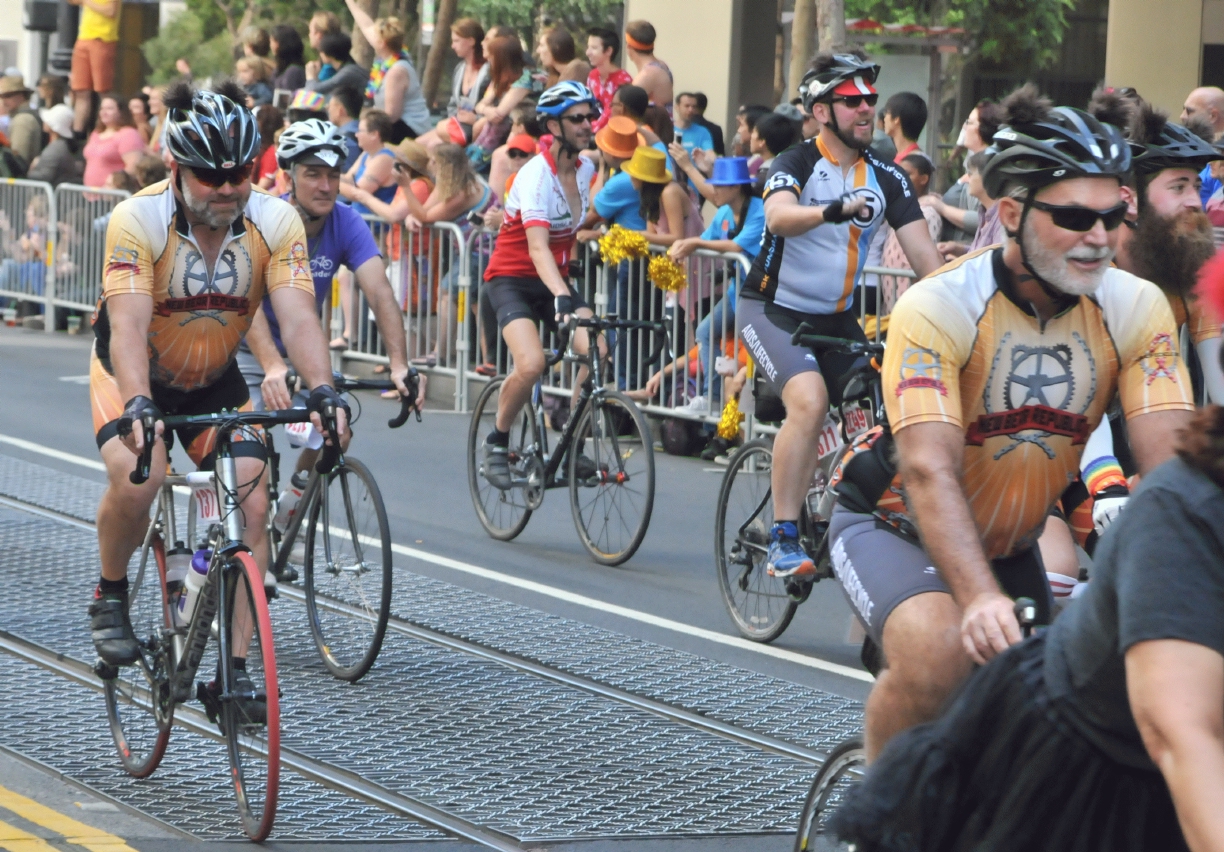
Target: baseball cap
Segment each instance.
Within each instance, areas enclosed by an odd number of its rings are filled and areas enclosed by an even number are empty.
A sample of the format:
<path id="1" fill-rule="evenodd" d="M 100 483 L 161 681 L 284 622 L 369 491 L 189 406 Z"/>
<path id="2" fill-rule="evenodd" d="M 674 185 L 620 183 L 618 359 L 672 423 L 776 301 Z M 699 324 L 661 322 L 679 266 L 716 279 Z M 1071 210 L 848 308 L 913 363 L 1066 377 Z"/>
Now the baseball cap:
<path id="1" fill-rule="evenodd" d="M 531 155 L 538 153 L 538 144 L 535 138 L 527 134 L 517 134 L 509 139 L 506 144 L 508 148 L 519 150 Z"/>

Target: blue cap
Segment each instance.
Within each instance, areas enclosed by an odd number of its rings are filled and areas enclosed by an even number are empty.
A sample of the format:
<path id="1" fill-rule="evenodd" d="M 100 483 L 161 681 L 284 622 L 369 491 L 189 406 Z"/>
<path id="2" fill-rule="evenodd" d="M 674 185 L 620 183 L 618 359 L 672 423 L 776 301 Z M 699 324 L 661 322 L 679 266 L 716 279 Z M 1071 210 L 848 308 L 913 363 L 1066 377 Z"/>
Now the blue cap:
<path id="1" fill-rule="evenodd" d="M 713 175 L 706 183 L 715 186 L 725 186 L 750 184 L 754 181 L 749 174 L 747 157 L 725 157 L 715 160 Z"/>

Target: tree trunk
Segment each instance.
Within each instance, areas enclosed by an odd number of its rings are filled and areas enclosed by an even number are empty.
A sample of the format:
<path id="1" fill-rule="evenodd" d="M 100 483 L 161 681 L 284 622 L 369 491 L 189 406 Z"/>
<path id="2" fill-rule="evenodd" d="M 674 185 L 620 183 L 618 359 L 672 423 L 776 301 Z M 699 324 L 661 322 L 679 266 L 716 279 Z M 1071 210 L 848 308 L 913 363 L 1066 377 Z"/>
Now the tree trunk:
<path id="1" fill-rule="evenodd" d="M 777 10 L 775 46 L 775 60 L 773 94 L 773 102 L 780 103 L 784 100 L 789 99 L 786 93 L 786 73 L 788 69 L 783 67 L 785 44 L 782 22 L 781 18 L 782 14 L 783 0 L 777 0 Z"/>
<path id="2" fill-rule="evenodd" d="M 352 48 L 351 53 L 354 60 L 357 64 L 368 69 L 372 64 L 374 57 L 374 52 L 372 47 L 365 38 L 359 27 L 354 25 L 352 35 Z M 374 18 L 378 18 L 379 8 L 379 0 L 356 0 L 358 6 Z"/>
<path id="3" fill-rule="evenodd" d="M 818 50 L 823 51 L 840 51 L 844 49 L 846 44 L 844 0 L 817 0 Z"/>
<path id="4" fill-rule="evenodd" d="M 795 9 L 792 23 L 791 48 L 787 88 L 788 98 L 797 96 L 799 87 L 813 53 L 814 40 L 816 27 L 816 0 L 795 0 Z"/>
<path id="5" fill-rule="evenodd" d="M 425 100 L 432 105 L 435 100 L 441 77 L 445 52 L 450 46 L 450 28 L 455 18 L 457 4 L 457 0 L 439 0 L 435 13 L 435 27 L 432 41 L 425 64 L 422 87 Z"/>

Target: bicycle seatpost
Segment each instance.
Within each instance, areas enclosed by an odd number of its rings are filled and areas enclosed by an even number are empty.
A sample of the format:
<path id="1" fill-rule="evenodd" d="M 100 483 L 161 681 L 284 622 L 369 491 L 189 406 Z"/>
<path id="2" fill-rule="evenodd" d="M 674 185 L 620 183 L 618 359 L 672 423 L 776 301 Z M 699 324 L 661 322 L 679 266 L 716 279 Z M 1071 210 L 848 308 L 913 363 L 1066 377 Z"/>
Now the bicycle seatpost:
<path id="1" fill-rule="evenodd" d="M 1031 635 L 1037 616 L 1037 607 L 1036 603 L 1033 599 L 1026 597 L 1017 598 L 1014 604 L 1014 613 L 1019 623 L 1024 637 L 1026 638 Z"/>
<path id="2" fill-rule="evenodd" d="M 139 485 L 147 481 L 150 475 L 153 447 L 155 439 L 155 430 L 156 418 L 150 413 L 145 413 L 140 419 L 143 434 L 144 446 L 138 457 L 136 469 L 129 474 L 129 479 L 132 484 Z"/>

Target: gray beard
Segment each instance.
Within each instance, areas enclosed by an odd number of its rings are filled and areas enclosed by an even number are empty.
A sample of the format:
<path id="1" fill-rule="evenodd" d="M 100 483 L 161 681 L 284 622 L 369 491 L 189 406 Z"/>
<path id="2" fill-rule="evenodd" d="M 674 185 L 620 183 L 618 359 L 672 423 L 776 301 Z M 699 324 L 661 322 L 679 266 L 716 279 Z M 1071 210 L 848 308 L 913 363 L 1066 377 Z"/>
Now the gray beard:
<path id="1" fill-rule="evenodd" d="M 195 218 L 213 230 L 228 229 L 241 214 L 245 205 L 237 205 L 232 215 L 226 215 L 220 214 L 211 209 L 206 201 L 197 200 L 193 197 L 186 181 L 181 184 L 185 205 Z"/>
<path id="2" fill-rule="evenodd" d="M 1021 232 L 1020 237 L 1029 264 L 1038 277 L 1062 293 L 1076 297 L 1090 295 L 1100 287 L 1107 269 L 1107 263 L 1094 273 L 1082 274 L 1074 272 L 1069 266 L 1067 256 L 1039 245 L 1033 237 L 1031 228 Z"/>

